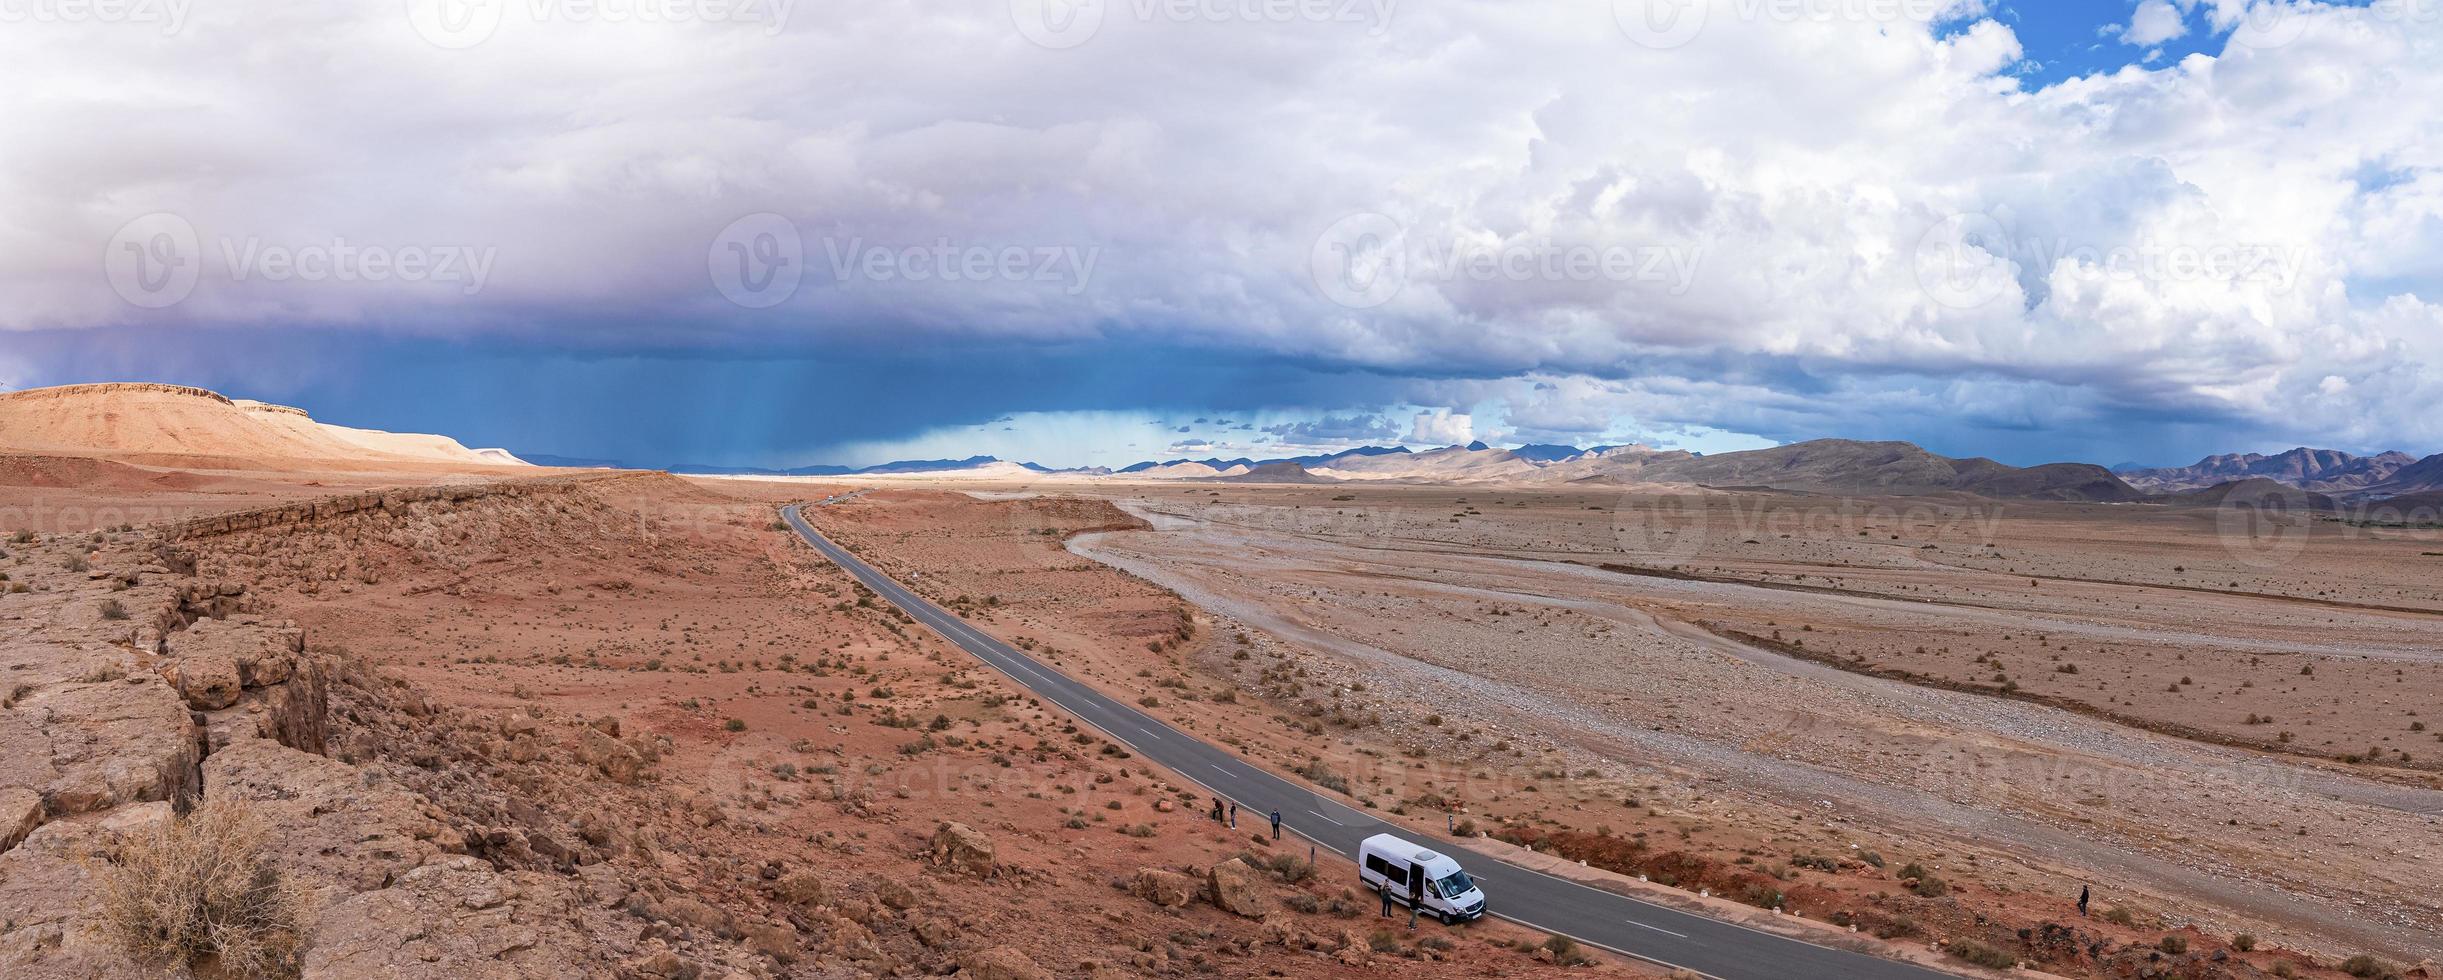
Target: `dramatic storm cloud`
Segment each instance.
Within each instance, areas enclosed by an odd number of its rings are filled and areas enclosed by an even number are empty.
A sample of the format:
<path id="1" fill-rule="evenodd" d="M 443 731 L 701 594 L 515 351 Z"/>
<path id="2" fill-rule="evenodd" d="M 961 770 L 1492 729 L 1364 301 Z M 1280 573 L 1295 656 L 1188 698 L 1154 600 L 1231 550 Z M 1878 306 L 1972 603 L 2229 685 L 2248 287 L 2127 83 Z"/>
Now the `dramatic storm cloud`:
<path id="1" fill-rule="evenodd" d="M 1025 0 L 816 5 L 783 0 L 459 0 L 342 4 L 146 0 L 119 7 L 17 0 L 0 42 L 11 98 L 0 110 L 0 341 L 0 383 L 50 383 L 130 367 L 103 335 L 132 332 L 196 380 L 256 379 L 274 395 L 296 374 L 250 369 L 267 339 L 342 332 L 375 346 L 305 345 L 342 361 L 392 342 L 688 364 L 712 412 L 753 413 L 723 381 L 774 355 L 814 364 L 799 385 L 846 383 L 909 356 L 1029 348 L 1046 379 L 1000 372 L 952 409 L 909 408 L 898 424 L 831 431 L 805 416 L 759 420 L 757 456 L 945 431 L 1018 412 L 1302 410 L 1314 428 L 1276 439 L 1497 432 L 1551 440 L 1723 433 L 1774 440 L 1829 435 L 1917 438 L 1951 450 L 2103 459 L 2303 441 L 2355 448 L 2443 449 L 2443 113 L 2443 0 L 2344 5 L 2182 0 L 2014 7 L 1966 0 L 1730 0 L 1530 4 Z"/>

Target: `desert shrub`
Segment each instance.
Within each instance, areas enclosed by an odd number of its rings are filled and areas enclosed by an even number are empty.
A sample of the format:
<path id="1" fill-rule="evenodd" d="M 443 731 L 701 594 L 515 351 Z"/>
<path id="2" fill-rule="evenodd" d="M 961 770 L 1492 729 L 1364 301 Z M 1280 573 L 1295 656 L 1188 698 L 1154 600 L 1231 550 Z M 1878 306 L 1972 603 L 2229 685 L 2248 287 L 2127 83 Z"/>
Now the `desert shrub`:
<path id="1" fill-rule="evenodd" d="M 68 556 L 64 563 L 65 569 L 71 572 L 83 573 L 89 570 L 90 566 L 86 557 L 80 554 Z"/>
<path id="2" fill-rule="evenodd" d="M 2104 918 L 2108 921 L 2124 927 L 2133 927 L 2135 923 L 2134 915 L 2124 907 L 2114 907 L 2104 913 Z"/>
<path id="3" fill-rule="evenodd" d="M 1590 965 L 1595 962 L 1593 958 L 1581 949 L 1575 940 L 1567 936 L 1555 934 L 1548 938 L 1541 946 L 1552 954 L 1554 962 L 1564 966 L 1579 966 Z"/>
<path id="4" fill-rule="evenodd" d="M 1293 911 L 1304 914 L 1317 914 L 1321 909 L 1321 904 L 1316 896 L 1303 892 L 1296 892 L 1284 899 L 1284 904 Z"/>
<path id="5" fill-rule="evenodd" d="M 139 960 L 193 963 L 213 958 L 226 974 L 254 978 L 295 977 L 307 891 L 286 878 L 265 853 L 267 830 L 248 803 L 232 800 L 207 802 L 185 817 L 168 820 L 130 837 L 100 874 L 100 932 Z"/>
<path id="6" fill-rule="evenodd" d="M 1297 771 L 1299 775 L 1317 784 L 1344 794 L 1350 794 L 1351 790 L 1347 779 L 1334 771 L 1322 759 L 1315 759 Z"/>
<path id="7" fill-rule="evenodd" d="M 730 732 L 743 732 L 748 727 L 744 720 L 736 718 L 729 718 L 724 723 L 724 729 Z"/>
<path id="8" fill-rule="evenodd" d="M 123 604 L 115 599 L 106 599 L 100 605 L 100 616 L 106 620 L 125 620 L 129 618 L 129 613 Z"/>
<path id="9" fill-rule="evenodd" d="M 1971 939 L 1962 939 L 1951 942 L 1946 948 L 1950 955 L 1974 964 L 1997 970 L 2006 970 L 2017 966 L 2016 955 Z"/>
<path id="10" fill-rule="evenodd" d="M 1913 891 L 1921 897 L 1930 898 L 1940 898 L 1948 893 L 1948 884 L 1941 878 L 1931 875 L 1927 875 L 1918 879 Z"/>
<path id="11" fill-rule="evenodd" d="M 2369 980 L 2392 976 L 2396 972 L 2392 966 L 2384 961 L 2368 954 L 2360 954 L 2347 959 L 2341 966 L 2342 971 L 2352 976 Z"/>
<path id="12" fill-rule="evenodd" d="M 2178 955 L 2186 953 L 2188 948 L 2188 943 L 2186 937 L 2176 934 L 2164 936 L 2158 943 L 2158 948 L 2164 953 Z"/>
<path id="13" fill-rule="evenodd" d="M 2252 934 L 2240 933 L 2232 938 L 2231 944 L 2234 949 L 2243 952 L 2250 952 L 2255 948 L 2257 940 Z"/>

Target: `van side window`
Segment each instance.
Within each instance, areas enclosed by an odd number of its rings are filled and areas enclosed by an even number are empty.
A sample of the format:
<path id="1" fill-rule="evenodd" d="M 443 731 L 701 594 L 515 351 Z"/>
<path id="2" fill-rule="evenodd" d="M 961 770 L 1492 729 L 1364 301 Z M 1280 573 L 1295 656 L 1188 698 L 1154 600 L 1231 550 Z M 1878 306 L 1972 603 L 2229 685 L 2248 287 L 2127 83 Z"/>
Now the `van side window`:
<path id="1" fill-rule="evenodd" d="M 1365 865 L 1368 870 L 1385 877 L 1395 883 L 1405 883 L 1406 871 L 1404 867 L 1391 864 L 1378 855 L 1368 855 L 1365 859 Z"/>

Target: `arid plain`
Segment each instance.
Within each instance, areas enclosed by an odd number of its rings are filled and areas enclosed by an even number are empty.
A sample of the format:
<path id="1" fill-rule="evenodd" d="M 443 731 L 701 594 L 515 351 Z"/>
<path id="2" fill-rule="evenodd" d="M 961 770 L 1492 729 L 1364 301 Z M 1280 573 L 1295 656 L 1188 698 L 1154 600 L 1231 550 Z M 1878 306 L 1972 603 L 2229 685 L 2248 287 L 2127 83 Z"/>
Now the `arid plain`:
<path id="1" fill-rule="evenodd" d="M 2434 531 L 2206 507 L 1613 488 L 1019 480 L 782 481 L 540 469 L 473 459 L 231 446 L 195 434 L 248 418 L 189 389 L 85 392 L 189 413 L 179 453 L 117 430 L 0 454 L 0 648 L 7 650 L 0 832 L 0 965 L 9 976 L 213 975 L 217 964 L 138 958 L 95 927 L 131 846 L 184 810 L 230 801 L 266 828 L 267 865 L 308 892 L 286 938 L 304 976 L 1476 976 L 1554 973 L 1585 954 L 1513 924 L 1380 929 L 1347 861 L 1203 820 L 1204 789 L 1044 705 L 866 592 L 784 530 L 778 507 L 848 495 L 806 514 L 826 535 L 995 636 L 1210 741 L 1437 839 L 1456 837 L 1555 874 L 1774 930 L 1974 974 L 2001 959 L 2060 975 L 2229 977 L 2431 974 L 2443 925 L 2443 744 L 2437 741 L 2443 548 Z M 1581 971 L 1661 975 L 1659 967 L 1597 955 Z"/>

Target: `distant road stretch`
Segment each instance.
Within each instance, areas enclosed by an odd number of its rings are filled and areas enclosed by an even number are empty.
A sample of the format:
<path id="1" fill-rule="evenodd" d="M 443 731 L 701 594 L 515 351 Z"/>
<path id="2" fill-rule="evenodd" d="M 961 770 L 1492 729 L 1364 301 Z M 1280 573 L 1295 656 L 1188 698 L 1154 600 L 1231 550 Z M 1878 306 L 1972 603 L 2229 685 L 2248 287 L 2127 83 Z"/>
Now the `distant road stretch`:
<path id="1" fill-rule="evenodd" d="M 1520 867 L 1447 840 L 1431 839 L 1428 845 L 1455 857 L 1486 891 L 1489 914 L 1629 956 L 1729 980 L 1933 980 L 1950 975 L 1926 968 L 1814 944 L 1664 907 Z M 1360 840 L 1381 832 L 1416 839 L 1416 832 L 1381 821 L 1305 785 L 1276 775 L 1103 694 L 984 633 L 889 578 L 820 535 L 793 505 L 782 510 L 785 519 L 808 543 L 882 597 L 973 656 L 1153 762 L 1161 764 L 1241 807 L 1242 831 L 1260 832 L 1273 808 L 1282 812 L 1285 828 L 1344 858 L 1355 853 Z"/>

